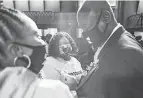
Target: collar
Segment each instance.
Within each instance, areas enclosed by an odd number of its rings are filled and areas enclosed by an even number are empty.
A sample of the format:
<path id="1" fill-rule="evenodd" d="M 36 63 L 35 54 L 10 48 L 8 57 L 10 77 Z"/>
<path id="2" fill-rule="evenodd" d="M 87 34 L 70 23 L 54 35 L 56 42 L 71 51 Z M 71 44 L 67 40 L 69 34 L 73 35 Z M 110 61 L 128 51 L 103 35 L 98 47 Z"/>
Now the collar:
<path id="1" fill-rule="evenodd" d="M 102 45 L 100 48 L 99 46 L 94 56 L 94 63 L 97 63 L 99 61 L 98 57 L 101 51 L 105 45 L 112 36 L 121 26 L 122 26 L 119 22 L 116 27 L 115 27 L 110 35 L 107 39 Z"/>
<path id="2" fill-rule="evenodd" d="M 119 22 L 117 25 L 113 30 L 111 34 L 112 35 L 116 30 L 117 32 L 117 28 L 118 29 L 122 26 Z"/>
<path id="3" fill-rule="evenodd" d="M 122 26 L 119 22 L 116 27 L 115 27 L 110 35 L 107 39 L 103 44 L 101 47 L 102 49 L 104 47 L 107 42 L 111 37 L 121 26 Z"/>

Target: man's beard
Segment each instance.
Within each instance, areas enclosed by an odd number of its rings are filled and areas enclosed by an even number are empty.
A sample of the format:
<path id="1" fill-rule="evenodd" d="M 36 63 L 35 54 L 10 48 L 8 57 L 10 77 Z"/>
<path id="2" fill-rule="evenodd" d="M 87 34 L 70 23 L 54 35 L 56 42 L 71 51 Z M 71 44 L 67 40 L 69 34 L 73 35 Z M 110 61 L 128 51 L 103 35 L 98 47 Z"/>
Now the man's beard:
<path id="1" fill-rule="evenodd" d="M 63 60 L 67 61 L 71 60 L 71 56 L 67 54 L 59 54 L 59 57 L 65 59 Z"/>

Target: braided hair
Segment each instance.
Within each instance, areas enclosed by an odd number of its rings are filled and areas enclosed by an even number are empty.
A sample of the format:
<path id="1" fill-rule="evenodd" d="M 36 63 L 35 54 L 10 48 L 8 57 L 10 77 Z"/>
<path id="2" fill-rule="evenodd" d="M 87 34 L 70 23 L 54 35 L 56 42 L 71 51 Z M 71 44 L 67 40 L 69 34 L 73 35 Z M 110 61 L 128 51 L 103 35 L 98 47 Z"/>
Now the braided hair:
<path id="1" fill-rule="evenodd" d="M 8 50 L 8 45 L 11 43 L 16 41 L 17 40 L 22 40 L 26 39 L 24 35 L 26 33 L 28 34 L 32 32 L 32 34 L 37 33 L 36 29 L 37 30 L 38 29 L 34 21 L 27 16 L 23 13 L 15 9 L 8 8 L 2 5 L 0 5 L 0 66 L 5 65 L 3 64 L 7 62 L 6 58 L 8 57 L 9 53 L 7 50 Z"/>

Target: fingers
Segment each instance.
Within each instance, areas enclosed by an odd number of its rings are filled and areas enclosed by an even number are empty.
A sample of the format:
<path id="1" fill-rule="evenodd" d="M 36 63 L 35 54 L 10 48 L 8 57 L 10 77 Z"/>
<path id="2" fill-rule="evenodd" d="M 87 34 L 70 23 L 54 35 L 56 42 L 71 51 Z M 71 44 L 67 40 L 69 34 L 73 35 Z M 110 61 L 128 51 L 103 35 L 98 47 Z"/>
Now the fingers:
<path id="1" fill-rule="evenodd" d="M 63 83 L 68 83 L 77 82 L 75 77 L 67 74 L 68 73 L 64 73 L 64 75 L 62 72 L 61 77 L 61 81 L 65 82 Z"/>

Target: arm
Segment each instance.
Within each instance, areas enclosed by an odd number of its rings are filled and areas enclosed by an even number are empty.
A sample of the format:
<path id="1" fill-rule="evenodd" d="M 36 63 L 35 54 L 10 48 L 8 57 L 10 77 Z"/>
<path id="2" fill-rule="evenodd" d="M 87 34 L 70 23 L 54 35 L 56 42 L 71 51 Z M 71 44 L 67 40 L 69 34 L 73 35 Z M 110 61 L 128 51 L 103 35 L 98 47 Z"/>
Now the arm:
<path id="1" fill-rule="evenodd" d="M 72 73 L 64 74 L 62 74 L 61 79 L 61 81 L 69 86 L 70 90 L 75 90 L 77 86 L 80 81 L 81 77 L 82 79 L 83 74 L 83 70 L 82 70 L 80 62 L 75 58 L 73 56 L 71 62 L 73 63 L 71 63 L 74 70 Z"/>
<path id="2" fill-rule="evenodd" d="M 60 78 L 60 73 L 54 68 L 54 64 L 53 66 L 54 62 L 48 61 L 46 61 L 42 64 L 44 64 L 44 67 L 42 69 L 44 78 L 50 79 L 59 80 Z M 53 64 L 52 64 L 52 63 L 53 63 Z"/>
<path id="3" fill-rule="evenodd" d="M 81 66 L 81 64 L 75 57 L 74 59 L 74 63 L 75 61 L 74 65 L 76 69 L 77 74 L 76 75 L 77 82 L 79 83 L 80 80 L 83 75 L 83 70 Z"/>

